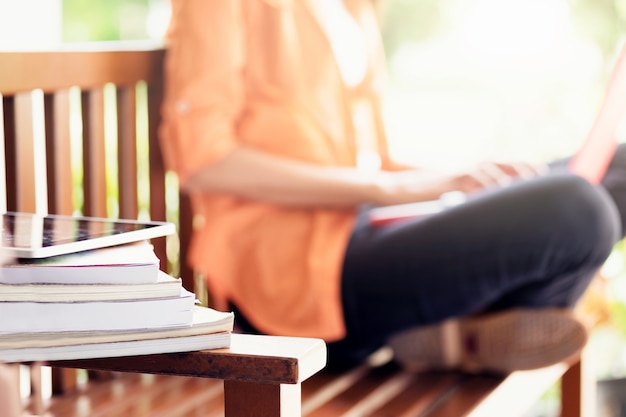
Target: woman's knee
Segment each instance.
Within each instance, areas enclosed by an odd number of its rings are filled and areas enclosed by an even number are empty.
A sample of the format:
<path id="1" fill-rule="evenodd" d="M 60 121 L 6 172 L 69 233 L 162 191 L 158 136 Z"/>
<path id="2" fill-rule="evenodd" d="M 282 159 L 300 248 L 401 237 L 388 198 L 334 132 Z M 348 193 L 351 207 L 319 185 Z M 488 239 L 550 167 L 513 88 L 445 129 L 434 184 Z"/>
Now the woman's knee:
<path id="1" fill-rule="evenodd" d="M 604 261 L 621 235 L 621 222 L 619 214 L 614 202 L 607 192 L 601 187 L 593 185 L 583 178 L 572 175 L 564 175 L 555 182 L 551 197 L 559 208 L 559 223 L 563 224 L 569 231 L 565 234 L 568 239 L 572 239 L 587 247 L 589 258 L 599 263 Z"/>

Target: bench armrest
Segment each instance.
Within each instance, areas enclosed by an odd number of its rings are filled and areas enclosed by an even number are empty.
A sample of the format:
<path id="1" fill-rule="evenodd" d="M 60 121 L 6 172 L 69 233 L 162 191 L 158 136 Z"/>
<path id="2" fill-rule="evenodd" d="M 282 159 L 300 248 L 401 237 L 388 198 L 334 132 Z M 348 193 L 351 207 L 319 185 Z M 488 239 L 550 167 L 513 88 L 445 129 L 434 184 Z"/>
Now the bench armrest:
<path id="1" fill-rule="evenodd" d="M 162 354 L 113 358 L 55 361 L 49 363 L 50 366 L 72 368 L 190 376 L 221 379 L 225 380 L 253 382 L 268 384 L 298 384 L 322 369 L 326 363 L 326 347 L 324 342 L 319 339 L 254 335 L 232 334 L 231 347 L 227 349 L 220 349 L 192 352 Z"/>

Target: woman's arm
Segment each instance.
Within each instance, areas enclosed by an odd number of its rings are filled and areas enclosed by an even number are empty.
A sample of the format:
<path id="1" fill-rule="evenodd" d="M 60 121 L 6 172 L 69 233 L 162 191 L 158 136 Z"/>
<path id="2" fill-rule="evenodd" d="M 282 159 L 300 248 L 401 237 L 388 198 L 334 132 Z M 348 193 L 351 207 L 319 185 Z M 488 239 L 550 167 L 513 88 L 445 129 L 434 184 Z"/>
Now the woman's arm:
<path id="1" fill-rule="evenodd" d="M 182 187 L 189 191 L 224 193 L 265 202 L 295 206 L 317 206 L 346 207 L 366 203 L 385 205 L 437 199 L 443 193 L 455 190 L 470 192 L 489 186 L 505 183 L 518 172 L 508 164 L 481 164 L 456 172 L 421 169 L 392 172 L 383 171 L 367 173 L 351 167 L 329 167 L 316 165 L 274 155 L 246 147 L 240 146 L 218 161 L 205 166 L 191 175 Z"/>

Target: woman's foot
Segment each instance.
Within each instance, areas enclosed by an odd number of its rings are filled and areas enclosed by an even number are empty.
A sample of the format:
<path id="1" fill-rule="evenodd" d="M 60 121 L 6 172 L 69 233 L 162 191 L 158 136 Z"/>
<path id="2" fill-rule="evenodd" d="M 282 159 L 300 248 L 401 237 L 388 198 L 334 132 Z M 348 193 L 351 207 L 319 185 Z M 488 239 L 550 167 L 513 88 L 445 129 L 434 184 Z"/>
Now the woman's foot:
<path id="1" fill-rule="evenodd" d="M 389 341 L 397 362 L 411 370 L 457 369 L 469 372 L 483 372 L 508 373 L 517 370 L 534 369 L 577 358 L 587 341 L 587 331 L 581 322 L 576 319 L 570 310 L 560 309 L 539 309 L 535 310 L 512 310 L 446 321 L 440 324 L 415 328 L 394 335 Z"/>

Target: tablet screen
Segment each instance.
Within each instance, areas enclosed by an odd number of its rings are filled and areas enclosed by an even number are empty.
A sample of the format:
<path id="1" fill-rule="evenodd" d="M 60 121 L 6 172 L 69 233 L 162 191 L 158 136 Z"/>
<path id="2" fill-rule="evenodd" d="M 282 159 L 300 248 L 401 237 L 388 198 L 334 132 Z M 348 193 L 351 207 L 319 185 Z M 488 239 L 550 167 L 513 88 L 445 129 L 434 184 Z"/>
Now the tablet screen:
<path id="1" fill-rule="evenodd" d="M 54 215 L 41 215 L 29 213 L 21 213 L 9 212 L 3 214 L 2 249 L 6 251 L 7 255 L 17 258 L 40 258 L 94 249 L 102 247 L 117 245 L 169 235 L 175 232 L 174 224 L 167 222 L 159 222 L 72 216 Z"/>

